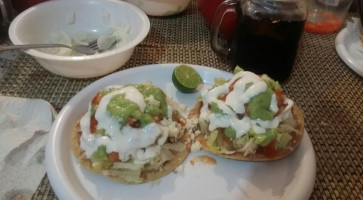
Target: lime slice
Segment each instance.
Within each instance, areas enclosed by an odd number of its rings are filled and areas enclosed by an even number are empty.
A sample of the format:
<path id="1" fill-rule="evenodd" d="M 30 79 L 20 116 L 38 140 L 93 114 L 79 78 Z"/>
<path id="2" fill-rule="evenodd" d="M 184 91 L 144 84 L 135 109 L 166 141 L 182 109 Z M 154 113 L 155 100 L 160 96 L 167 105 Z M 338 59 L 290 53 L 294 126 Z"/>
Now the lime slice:
<path id="1" fill-rule="evenodd" d="M 180 91 L 184 93 L 188 93 L 192 92 L 198 87 L 201 82 L 201 78 L 197 71 L 193 68 L 191 66 L 185 65 L 178 65 L 174 70 L 172 76 L 172 81 L 175 87 Z"/>

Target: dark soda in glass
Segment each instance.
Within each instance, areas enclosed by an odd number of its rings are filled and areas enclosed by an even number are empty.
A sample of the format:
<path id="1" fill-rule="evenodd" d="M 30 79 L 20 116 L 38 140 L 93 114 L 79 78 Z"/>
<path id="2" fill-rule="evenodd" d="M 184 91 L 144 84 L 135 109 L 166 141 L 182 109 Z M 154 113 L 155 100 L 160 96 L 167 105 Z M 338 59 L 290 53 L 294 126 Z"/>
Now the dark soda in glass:
<path id="1" fill-rule="evenodd" d="M 292 21 L 274 20 L 270 18 L 254 19 L 249 16 L 239 13 L 236 26 L 236 31 L 235 35 L 228 58 L 234 68 L 237 65 L 241 67 L 245 70 L 251 71 L 257 74 L 267 74 L 272 78 L 279 81 L 283 81 L 288 78 L 292 70 L 298 47 L 299 42 L 303 29 L 305 21 Z"/>

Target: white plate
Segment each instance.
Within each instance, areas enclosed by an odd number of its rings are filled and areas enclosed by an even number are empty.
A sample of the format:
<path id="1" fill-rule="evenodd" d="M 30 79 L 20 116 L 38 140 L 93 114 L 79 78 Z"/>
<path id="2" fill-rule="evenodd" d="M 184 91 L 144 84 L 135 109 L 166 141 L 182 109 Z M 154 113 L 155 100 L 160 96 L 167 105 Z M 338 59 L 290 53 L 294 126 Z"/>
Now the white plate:
<path id="1" fill-rule="evenodd" d="M 196 199 L 224 199 L 228 200 L 239 199 L 308 199 L 313 189 L 316 169 L 315 156 L 311 141 L 306 131 L 300 146 L 293 153 L 284 159 L 272 162 L 246 162 L 230 160 L 213 156 L 203 151 L 190 154 L 184 163 L 184 172 L 172 173 L 164 177 L 157 183 L 148 183 L 136 185 L 126 185 L 115 182 L 102 176 L 90 173 L 82 168 L 72 154 L 71 149 L 71 131 L 75 123 L 87 109 L 89 103 L 97 91 L 109 85 L 132 83 L 142 83 L 149 79 L 155 85 L 161 88 L 176 101 L 191 107 L 200 93 L 184 94 L 177 91 L 171 81 L 172 72 L 176 64 L 161 64 L 134 68 L 115 73 L 101 79 L 86 87 L 71 99 L 60 112 L 51 129 L 46 148 L 46 168 L 50 182 L 57 196 L 61 199 L 104 199 L 108 200 L 115 199 L 150 199 L 154 200 L 185 199 L 191 200 Z M 230 78 L 232 74 L 219 70 L 201 66 L 194 66 L 205 82 L 199 90 L 207 89 L 214 81 L 214 77 Z M 218 163 L 214 166 L 201 164 L 192 166 L 189 161 L 193 157 L 199 155 L 209 155 L 215 158 Z"/>
<path id="2" fill-rule="evenodd" d="M 350 68 L 361 76 L 363 76 L 363 53 L 358 51 L 353 47 L 354 41 L 348 32 L 347 28 L 344 28 L 344 29 L 340 31 L 336 38 L 335 42 L 336 50 L 338 54 L 341 58 Z"/>

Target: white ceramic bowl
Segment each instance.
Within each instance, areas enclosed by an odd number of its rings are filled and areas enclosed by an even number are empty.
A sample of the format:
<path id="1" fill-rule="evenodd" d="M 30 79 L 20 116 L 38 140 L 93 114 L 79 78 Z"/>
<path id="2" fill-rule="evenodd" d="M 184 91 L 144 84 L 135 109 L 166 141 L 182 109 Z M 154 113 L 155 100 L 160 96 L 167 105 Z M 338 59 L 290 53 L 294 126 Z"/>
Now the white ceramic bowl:
<path id="1" fill-rule="evenodd" d="M 12 43 L 18 45 L 36 43 L 43 43 L 50 40 L 51 35 L 63 31 L 69 33 L 85 32 L 94 34 L 96 36 L 103 34 L 109 25 L 122 24 L 130 25 L 130 41 L 124 45 L 102 53 L 85 56 L 63 56 L 44 53 L 34 49 L 25 51 L 32 56 L 46 69 L 56 74 L 67 77 L 74 78 L 86 78 L 95 77 L 107 74 L 114 71 L 119 68 L 127 62 L 133 53 L 135 46 L 139 44 L 147 35 L 150 29 L 150 22 L 145 13 L 135 6 L 128 3 L 114 0 L 52 0 L 32 7 L 19 14 L 12 22 L 9 28 L 9 36 Z"/>
<path id="2" fill-rule="evenodd" d="M 165 16 L 174 15 L 183 12 L 188 6 L 191 1 L 192 0 L 123 0 L 125 1 L 135 5 L 136 6 L 143 10 L 147 15 L 152 16 Z"/>

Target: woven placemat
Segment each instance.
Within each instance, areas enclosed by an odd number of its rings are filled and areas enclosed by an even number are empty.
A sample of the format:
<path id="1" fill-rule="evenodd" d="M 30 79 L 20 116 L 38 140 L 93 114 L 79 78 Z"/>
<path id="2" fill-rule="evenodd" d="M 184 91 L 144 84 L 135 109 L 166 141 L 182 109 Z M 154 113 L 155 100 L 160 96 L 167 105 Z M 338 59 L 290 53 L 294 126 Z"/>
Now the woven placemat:
<path id="1" fill-rule="evenodd" d="M 288 96 L 295 100 L 304 111 L 306 122 L 306 129 L 310 136 L 316 153 L 317 171 L 314 189 L 311 195 L 311 199 L 363 199 L 363 168 L 362 164 L 363 156 L 362 150 L 363 142 L 363 78 L 349 69 L 336 53 L 334 42 L 337 34 L 319 35 L 304 33 L 301 42 L 292 75 L 283 85 Z M 132 57 L 120 70 L 148 64 L 163 63 L 186 63 L 209 66 L 227 71 L 231 71 L 226 60 L 218 57 L 213 53 L 209 45 L 209 31 L 197 9 L 196 0 L 193 0 L 188 9 L 180 15 L 169 17 L 150 17 L 151 25 L 150 35 L 136 48 Z M 23 54 L 12 68 L 7 71 L 0 83 L 0 94 L 4 95 L 31 98 L 40 98 L 48 101 L 59 111 L 75 94 L 98 78 L 78 80 L 65 78 L 52 74 L 45 70 L 32 58 Z M 32 199 L 52 199 L 56 198 L 46 175 L 40 184 L 38 189 Z"/>

